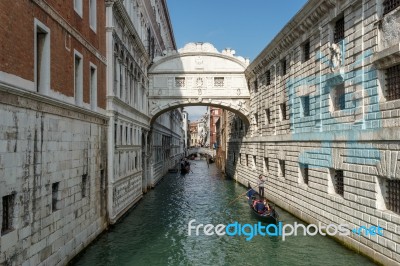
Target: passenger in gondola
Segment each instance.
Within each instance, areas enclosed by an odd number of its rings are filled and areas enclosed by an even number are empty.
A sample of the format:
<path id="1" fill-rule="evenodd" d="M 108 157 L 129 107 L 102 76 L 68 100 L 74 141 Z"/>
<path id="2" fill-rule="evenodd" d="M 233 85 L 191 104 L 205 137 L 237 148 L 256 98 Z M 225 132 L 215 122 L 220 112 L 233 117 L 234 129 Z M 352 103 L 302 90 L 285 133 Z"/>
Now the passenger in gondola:
<path id="1" fill-rule="evenodd" d="M 270 212 L 271 210 L 271 208 L 267 200 L 268 199 L 264 199 L 263 204 L 264 202 L 265 210 L 263 211 L 267 212 Z"/>
<path id="2" fill-rule="evenodd" d="M 263 201 L 259 200 L 255 200 L 253 203 L 253 206 L 254 210 L 261 214 L 265 212 L 265 206 Z"/>
<path id="3" fill-rule="evenodd" d="M 185 169 L 185 160 L 186 159 L 182 158 L 180 163 L 181 171 Z"/>

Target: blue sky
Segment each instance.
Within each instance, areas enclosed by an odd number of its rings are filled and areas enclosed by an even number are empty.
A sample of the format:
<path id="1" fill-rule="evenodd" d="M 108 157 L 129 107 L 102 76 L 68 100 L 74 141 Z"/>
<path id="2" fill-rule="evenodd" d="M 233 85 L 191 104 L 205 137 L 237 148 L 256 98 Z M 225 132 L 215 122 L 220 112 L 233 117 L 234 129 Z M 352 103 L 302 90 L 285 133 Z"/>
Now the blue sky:
<path id="1" fill-rule="evenodd" d="M 210 42 L 220 51 L 225 48 L 229 47 L 235 50 L 237 55 L 253 60 L 265 47 L 293 16 L 297 13 L 306 2 L 306 0 L 283 1 L 261 0 L 250 0 L 246 1 L 232 0 L 167 0 L 168 7 L 178 48 L 182 48 L 186 43 L 193 42 Z M 205 112 L 205 108 L 195 107 L 187 108 L 192 121 L 196 120 L 199 115 Z"/>

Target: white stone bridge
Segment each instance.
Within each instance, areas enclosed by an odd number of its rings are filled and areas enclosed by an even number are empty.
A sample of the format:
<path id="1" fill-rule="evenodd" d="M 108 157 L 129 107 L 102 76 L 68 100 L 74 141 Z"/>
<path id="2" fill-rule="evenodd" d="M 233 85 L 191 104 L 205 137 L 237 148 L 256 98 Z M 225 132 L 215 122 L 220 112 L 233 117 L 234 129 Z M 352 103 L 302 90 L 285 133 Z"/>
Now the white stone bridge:
<path id="1" fill-rule="evenodd" d="M 216 150 L 208 148 L 198 147 L 194 147 L 196 148 L 191 148 L 187 150 L 188 155 L 193 154 L 207 154 L 211 156 L 211 157 L 215 157 L 216 155 Z"/>
<path id="2" fill-rule="evenodd" d="M 190 43 L 178 51 L 172 51 L 166 52 L 165 56 L 156 57 L 153 64 L 149 70 L 149 111 L 152 123 L 160 115 L 165 112 L 174 109 L 185 106 L 213 106 L 225 109 L 233 112 L 240 116 L 246 125 L 249 125 L 249 103 L 250 95 L 244 72 L 250 62 L 242 57 L 233 56 L 236 52 L 228 48 L 219 53 L 214 46 L 208 43 Z"/>

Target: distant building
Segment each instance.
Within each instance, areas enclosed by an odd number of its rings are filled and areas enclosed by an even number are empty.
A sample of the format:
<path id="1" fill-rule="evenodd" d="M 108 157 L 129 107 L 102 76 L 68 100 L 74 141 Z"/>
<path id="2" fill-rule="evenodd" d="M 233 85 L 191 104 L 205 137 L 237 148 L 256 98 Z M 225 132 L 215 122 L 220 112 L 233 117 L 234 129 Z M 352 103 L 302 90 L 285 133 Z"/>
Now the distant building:
<path id="1" fill-rule="evenodd" d="M 209 132 L 210 138 L 210 142 L 211 148 L 215 149 L 217 148 L 219 144 L 217 140 L 217 133 L 216 124 L 220 117 L 222 112 L 222 108 L 210 107 L 210 123 L 209 128 L 210 128 Z"/>

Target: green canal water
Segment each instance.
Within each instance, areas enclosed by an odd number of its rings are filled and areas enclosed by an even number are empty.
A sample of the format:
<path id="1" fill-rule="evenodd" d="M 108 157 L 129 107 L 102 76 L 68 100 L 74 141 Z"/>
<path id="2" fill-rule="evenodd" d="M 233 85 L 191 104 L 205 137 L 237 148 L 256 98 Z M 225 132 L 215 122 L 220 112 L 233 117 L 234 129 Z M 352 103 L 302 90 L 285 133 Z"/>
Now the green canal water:
<path id="1" fill-rule="evenodd" d="M 207 166 L 205 161 L 195 161 L 196 165 L 192 165 L 192 172 L 184 177 L 174 174 L 168 174 L 155 189 L 146 194 L 137 206 L 117 224 L 101 236 L 80 255 L 74 260 L 73 265 L 144 265 L 148 266 L 161 265 L 338 265 L 374 265 L 370 260 L 346 248 L 329 238 L 321 236 L 303 236 L 289 237 L 284 241 L 279 237 L 256 236 L 250 241 L 246 241 L 245 236 L 188 236 L 188 222 L 195 218 L 197 223 L 228 224 L 235 221 L 243 224 L 248 223 L 253 224 L 258 222 L 251 212 L 244 197 L 228 206 L 226 205 L 239 195 L 246 191 L 244 187 L 231 180 L 224 178 L 214 165 Z M 302 222 L 283 210 L 277 208 L 281 222 L 293 224 Z"/>

